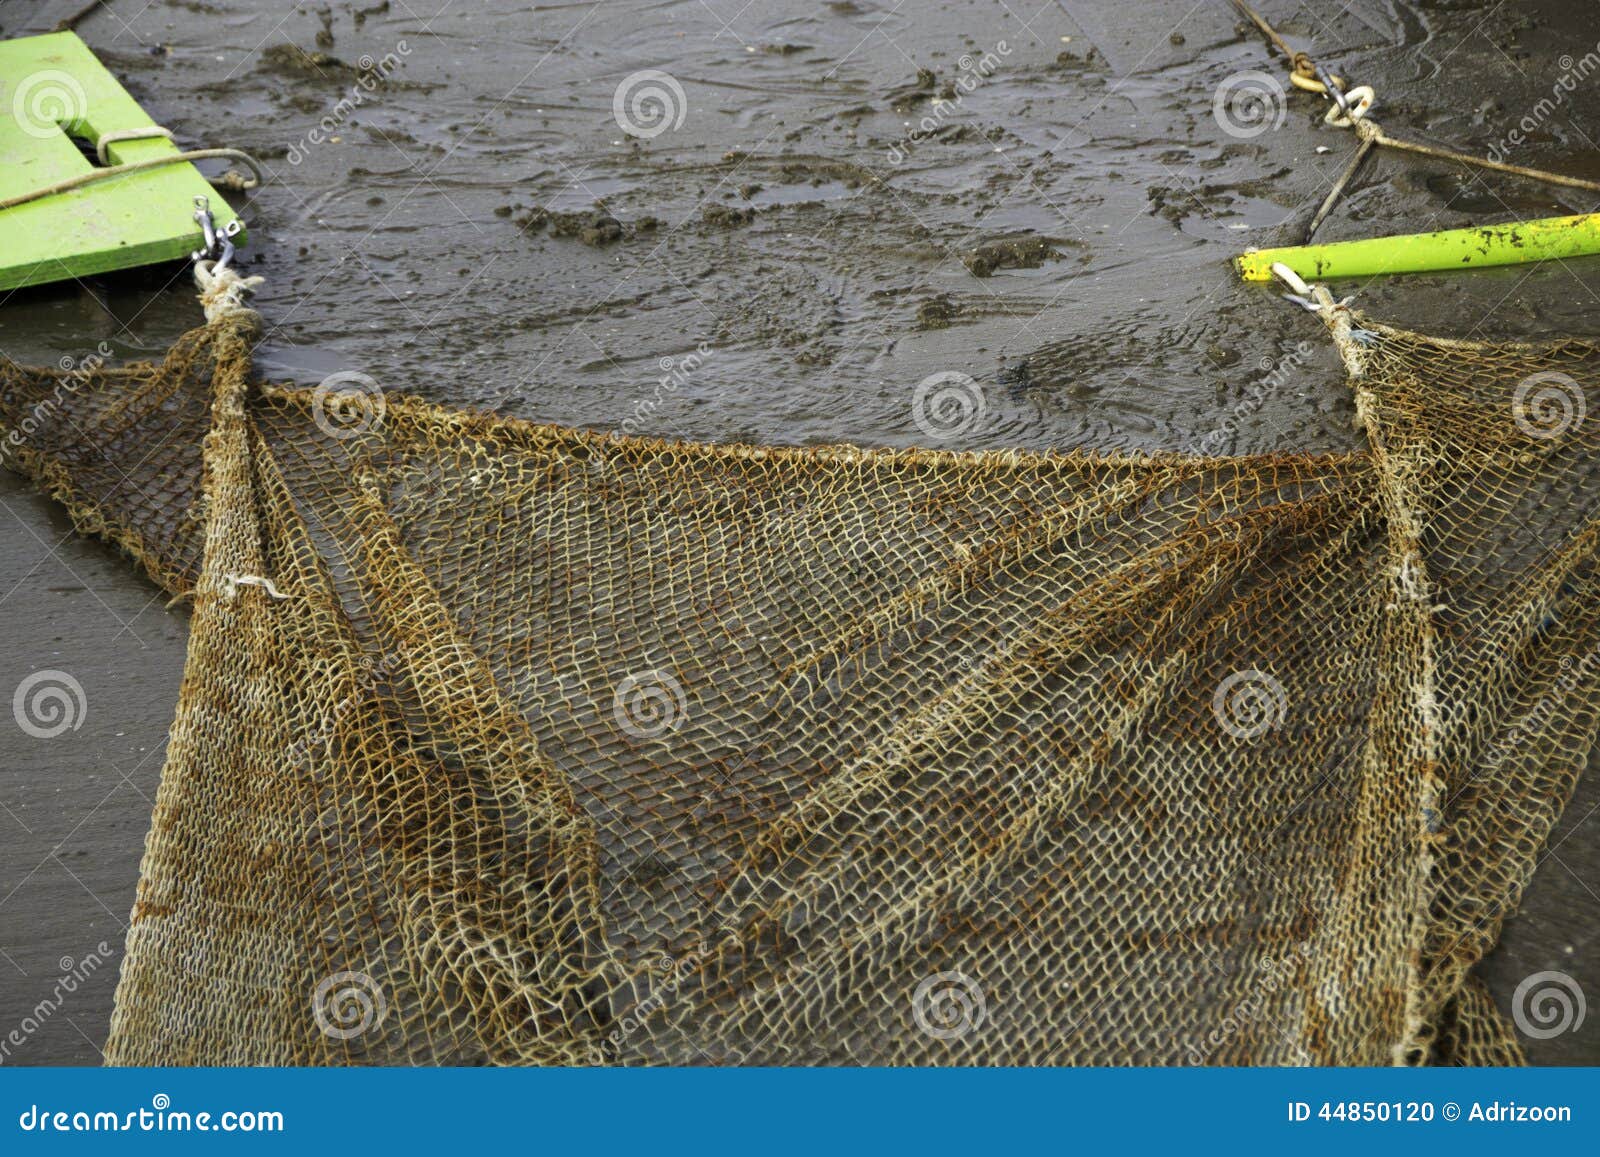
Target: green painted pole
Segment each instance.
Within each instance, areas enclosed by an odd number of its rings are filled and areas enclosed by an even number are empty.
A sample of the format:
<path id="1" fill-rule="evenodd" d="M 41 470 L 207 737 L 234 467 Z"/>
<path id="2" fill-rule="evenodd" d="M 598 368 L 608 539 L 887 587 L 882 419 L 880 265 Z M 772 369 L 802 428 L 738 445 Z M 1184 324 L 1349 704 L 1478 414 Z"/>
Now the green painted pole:
<path id="1" fill-rule="evenodd" d="M 1431 272 L 1505 265 L 1600 254 L 1600 213 L 1500 225 L 1315 245 L 1249 251 L 1235 258 L 1235 266 L 1246 281 L 1271 281 L 1271 265 L 1281 262 L 1309 281 L 1403 273 Z"/>

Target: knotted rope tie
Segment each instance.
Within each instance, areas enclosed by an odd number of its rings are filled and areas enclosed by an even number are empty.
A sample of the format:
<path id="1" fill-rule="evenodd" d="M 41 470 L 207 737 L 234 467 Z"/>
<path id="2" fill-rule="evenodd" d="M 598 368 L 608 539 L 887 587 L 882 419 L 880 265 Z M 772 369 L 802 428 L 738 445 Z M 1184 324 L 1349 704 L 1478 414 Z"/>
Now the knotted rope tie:
<path id="1" fill-rule="evenodd" d="M 218 268 L 216 262 L 206 260 L 196 262 L 194 272 L 195 279 L 201 290 L 200 301 L 208 322 L 214 322 L 231 313 L 251 311 L 245 300 L 245 295 L 253 292 L 265 279 L 260 276 L 241 276 L 233 269 L 225 266 Z"/>

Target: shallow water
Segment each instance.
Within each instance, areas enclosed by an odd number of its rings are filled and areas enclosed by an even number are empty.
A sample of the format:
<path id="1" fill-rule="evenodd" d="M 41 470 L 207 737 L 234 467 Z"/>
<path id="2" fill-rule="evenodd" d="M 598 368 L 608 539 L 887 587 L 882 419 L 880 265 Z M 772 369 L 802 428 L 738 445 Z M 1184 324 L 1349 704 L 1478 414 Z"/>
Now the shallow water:
<path id="1" fill-rule="evenodd" d="M 928 445 L 913 399 L 918 383 L 939 372 L 971 375 L 981 415 L 942 441 L 948 446 L 1336 449 L 1357 445 L 1337 364 L 1314 319 L 1233 275 L 1226 259 L 1244 247 L 1296 240 L 1352 144 L 1304 93 L 1270 106 L 1264 132 L 1230 133 L 1212 109 L 1217 87 L 1242 71 L 1283 72 L 1223 0 L 748 3 L 738 0 L 521 4 L 401 0 L 337 6 L 116 0 L 79 30 L 154 117 L 187 144 L 234 144 L 263 159 L 271 178 L 244 206 L 268 332 L 258 354 L 266 373 L 308 381 L 354 369 L 391 388 L 549 421 L 699 439 Z M 118 950 L 181 662 L 185 626 L 122 561 L 74 536 L 56 511 L 0 475 L 0 600 L 12 644 L 0 656 L 0 690 L 42 666 L 69 670 L 86 688 L 83 727 L 49 742 L 0 731 L 0 1036 L 49 990 L 62 956 L 80 960 L 103 938 Z M 1600 40 L 1600 16 L 1586 0 L 1503 3 L 1361 0 L 1348 6 L 1262 0 L 1281 30 L 1345 74 L 1376 86 L 1389 132 L 1487 152 Z M 25 363 L 84 357 L 105 340 L 119 358 L 154 356 L 199 319 L 184 269 L 174 267 L 15 294 L 0 304 L 0 351 Z M 1600 261 L 1344 286 L 1376 316 L 1429 332 L 1498 337 L 1594 332 Z M 1589 210 L 1592 197 L 1380 156 L 1323 228 L 1323 240 Z M 1579 823 L 1600 797 L 1590 784 L 1568 815 L 1573 827 L 1492 970 L 1501 1003 L 1521 976 L 1546 967 L 1578 972 L 1600 914 L 1600 860 Z M 1600 97 L 1591 77 L 1546 118 L 1512 160 L 1600 177 L 1600 149 L 1587 137 Z M 109 1006 L 109 971 L 5 1060 L 93 1062 Z M 618 127 L 617 90 L 648 69 L 669 104 L 663 132 L 640 138 Z M 5 4 L 2 35 L 42 31 L 78 4 Z M 1530 1045 L 1540 1060 L 1600 1059 L 1600 1030 Z"/>

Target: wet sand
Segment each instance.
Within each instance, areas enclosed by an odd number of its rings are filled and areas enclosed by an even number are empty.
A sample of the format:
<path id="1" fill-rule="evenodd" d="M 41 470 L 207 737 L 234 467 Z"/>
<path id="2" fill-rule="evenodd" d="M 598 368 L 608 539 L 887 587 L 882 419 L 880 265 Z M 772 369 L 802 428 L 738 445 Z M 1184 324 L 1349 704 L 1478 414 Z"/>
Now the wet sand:
<path id="1" fill-rule="evenodd" d="M 287 8 L 256 0 L 221 11 L 199 3 L 113 4 L 79 30 L 146 108 L 188 144 L 232 144 L 262 157 L 273 177 L 242 209 L 254 235 L 244 259 L 269 279 L 257 301 L 271 328 L 260 358 L 267 373 L 311 382 L 335 370 L 360 370 L 387 387 L 559 423 L 710 440 L 926 445 L 909 403 L 914 384 L 936 371 L 962 371 L 983 385 L 987 419 L 951 445 L 1258 450 L 1354 448 L 1350 401 L 1318 323 L 1229 272 L 1229 254 L 1296 236 L 1348 154 L 1349 137 L 1322 126 L 1315 98 L 1291 96 L 1279 123 L 1254 137 L 1228 135 L 1212 114 L 1216 86 L 1241 70 L 1283 71 L 1222 0 L 1061 5 L 712 2 L 445 5 L 437 0 Z M 85 690 L 81 728 L 49 740 L 0 727 L 0 1038 L 49 995 L 64 964 L 120 943 L 182 663 L 186 620 L 108 549 L 75 537 L 58 510 L 0 472 L 0 692 L 42 667 L 69 671 Z M 1289 37 L 1378 90 L 1388 130 L 1487 153 L 1600 38 L 1600 18 L 1586 2 L 1308 5 L 1263 2 Z M 1596 331 L 1600 260 L 1344 286 L 1379 318 L 1434 333 L 1501 338 Z M 199 317 L 181 267 L 15 294 L 0 304 L 0 351 L 24 363 L 83 357 L 105 340 L 118 358 L 156 356 Z M 1600 994 L 1599 786 L 1586 780 L 1504 944 L 1484 969 L 1503 1009 L 1523 976 L 1559 968 Z M 1592 197 L 1381 156 L 1322 230 L 1324 240 L 1589 210 Z M 106 1030 L 114 966 L 81 985 L 4 1063 L 95 1063 Z M 1590 79 L 1567 97 L 1511 159 L 1599 178 L 1600 85 Z M 647 69 L 667 71 L 682 89 L 682 122 L 644 139 L 619 129 L 612 99 L 625 78 Z M 1600 1027 L 1525 1044 L 1539 1063 L 1600 1062 Z M 0 36 L 45 31 L 78 3 L 6 4 Z M 1257 406 L 1240 407 L 1287 358 L 1296 366 Z"/>

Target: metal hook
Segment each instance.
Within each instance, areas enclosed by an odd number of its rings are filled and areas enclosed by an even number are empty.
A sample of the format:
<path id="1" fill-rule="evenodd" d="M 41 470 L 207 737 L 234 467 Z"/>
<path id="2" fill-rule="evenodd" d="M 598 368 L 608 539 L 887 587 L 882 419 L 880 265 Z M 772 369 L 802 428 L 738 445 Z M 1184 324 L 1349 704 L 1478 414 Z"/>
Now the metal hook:
<path id="1" fill-rule="evenodd" d="M 194 219 L 201 227 L 204 239 L 204 248 L 191 254 L 191 259 L 197 261 L 214 258 L 214 272 L 228 268 L 237 252 L 232 240 L 243 231 L 243 223 L 237 218 L 232 219 L 225 228 L 218 229 L 209 207 L 209 200 L 204 196 L 195 196 L 194 201 L 196 208 Z"/>
<path id="2" fill-rule="evenodd" d="M 1332 75 L 1322 64 L 1315 64 L 1315 70 L 1317 77 L 1325 87 L 1327 93 L 1338 107 L 1343 116 L 1349 117 L 1349 108 L 1343 93 L 1335 83 Z"/>
<path id="3" fill-rule="evenodd" d="M 216 253 L 218 242 L 218 237 L 213 217 L 209 208 L 209 199 L 203 195 L 194 197 L 195 212 L 192 217 L 201 227 L 204 240 L 204 248 L 191 254 L 191 259 L 197 261 Z"/>

